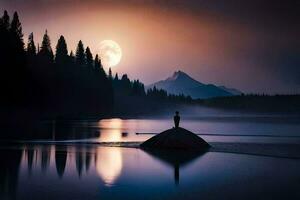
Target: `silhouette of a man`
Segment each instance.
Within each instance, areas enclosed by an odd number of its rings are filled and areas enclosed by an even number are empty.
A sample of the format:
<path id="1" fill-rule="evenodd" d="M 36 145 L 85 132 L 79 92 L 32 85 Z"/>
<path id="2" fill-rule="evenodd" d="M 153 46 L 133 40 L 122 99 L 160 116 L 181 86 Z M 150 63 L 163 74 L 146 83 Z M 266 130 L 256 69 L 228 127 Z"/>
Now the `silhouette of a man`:
<path id="1" fill-rule="evenodd" d="M 174 120 L 175 128 L 178 128 L 179 126 L 180 118 L 179 113 L 177 110 L 175 113 Z"/>

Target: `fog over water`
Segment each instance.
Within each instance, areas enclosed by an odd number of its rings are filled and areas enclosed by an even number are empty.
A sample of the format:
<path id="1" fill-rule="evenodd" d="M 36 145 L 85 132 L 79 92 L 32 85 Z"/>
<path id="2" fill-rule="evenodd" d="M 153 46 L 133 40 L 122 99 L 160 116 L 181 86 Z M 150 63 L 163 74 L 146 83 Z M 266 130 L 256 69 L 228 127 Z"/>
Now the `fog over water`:
<path id="1" fill-rule="evenodd" d="M 181 118 L 180 126 L 197 134 L 210 142 L 256 142 L 297 143 L 300 139 L 300 117 L 296 115 L 268 114 L 230 112 L 223 110 L 200 107 L 194 107 L 189 106 L 179 109 Z M 78 120 L 47 120 L 39 122 L 39 127 L 36 131 L 38 137 L 33 139 L 38 140 L 42 139 L 47 140 L 63 141 L 110 142 L 140 142 L 144 141 L 152 136 L 165 130 L 174 127 L 173 120 L 173 111 L 167 112 L 163 115 L 147 116 L 135 118 L 116 118 L 97 120 L 86 119 Z M 39 137 L 38 133 L 48 133 L 48 137 Z"/>

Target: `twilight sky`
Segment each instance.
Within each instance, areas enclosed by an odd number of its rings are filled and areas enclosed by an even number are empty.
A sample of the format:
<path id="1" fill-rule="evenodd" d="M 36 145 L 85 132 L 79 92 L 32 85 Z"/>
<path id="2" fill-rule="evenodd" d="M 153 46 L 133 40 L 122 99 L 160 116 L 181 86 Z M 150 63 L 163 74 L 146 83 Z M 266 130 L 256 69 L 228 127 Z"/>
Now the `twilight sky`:
<path id="1" fill-rule="evenodd" d="M 168 77 L 176 70 L 184 71 L 201 82 L 237 88 L 245 92 L 274 93 L 300 93 L 300 0 L 294 0 L 140 0 L 0 0 L 0 12 L 6 9 L 11 13 L 16 10 L 20 16 L 26 41 L 29 33 L 34 31 L 35 41 L 40 43 L 43 33 L 47 28 L 54 48 L 60 35 L 64 35 L 67 41 L 69 50 L 75 50 L 78 40 L 83 40 L 85 46 L 90 46 L 94 54 L 98 52 L 100 41 L 107 39 L 113 40 L 120 44 L 123 52 L 122 62 L 111 70 L 115 72 L 128 74 L 130 78 L 138 78 L 146 84 Z"/>

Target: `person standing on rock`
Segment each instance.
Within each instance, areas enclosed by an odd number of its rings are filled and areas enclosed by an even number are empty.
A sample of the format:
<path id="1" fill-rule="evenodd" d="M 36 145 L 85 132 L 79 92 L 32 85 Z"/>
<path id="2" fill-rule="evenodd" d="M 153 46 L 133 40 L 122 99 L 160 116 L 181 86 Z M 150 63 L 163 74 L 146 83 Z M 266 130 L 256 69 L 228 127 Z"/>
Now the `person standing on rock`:
<path id="1" fill-rule="evenodd" d="M 180 118 L 179 113 L 177 110 L 175 113 L 174 120 L 175 128 L 178 128 L 179 126 Z"/>

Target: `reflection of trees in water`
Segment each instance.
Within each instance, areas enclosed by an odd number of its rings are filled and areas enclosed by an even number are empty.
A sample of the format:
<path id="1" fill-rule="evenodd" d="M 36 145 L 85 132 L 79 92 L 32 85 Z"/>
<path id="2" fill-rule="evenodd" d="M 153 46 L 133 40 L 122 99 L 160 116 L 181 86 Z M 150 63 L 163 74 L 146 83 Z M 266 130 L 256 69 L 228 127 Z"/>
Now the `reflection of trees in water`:
<path id="1" fill-rule="evenodd" d="M 16 191 L 18 180 L 19 167 L 21 162 L 22 154 L 22 150 L 5 150 L 1 149 L 0 154 L 1 161 L 0 168 L 0 199 L 16 199 Z"/>
<path id="2" fill-rule="evenodd" d="M 25 155 L 26 161 L 24 164 L 26 164 L 29 172 L 34 168 L 35 164 L 40 163 L 43 173 L 46 173 L 49 168 L 50 162 L 54 162 L 56 170 L 58 177 L 62 178 L 66 170 L 68 170 L 67 161 L 68 155 L 70 151 L 75 153 L 74 165 L 76 169 L 78 176 L 81 177 L 83 172 L 88 172 L 92 163 L 94 163 L 95 156 L 93 154 L 94 147 L 88 147 L 78 146 L 74 148 L 68 149 L 69 147 L 62 145 L 54 146 L 46 145 L 41 146 L 35 146 L 27 147 L 25 151 Z M 53 161 L 50 157 L 54 156 Z M 50 150 L 54 147 L 54 151 Z"/>
<path id="3" fill-rule="evenodd" d="M 42 171 L 44 175 L 50 170 L 50 166 L 56 168 L 57 177 L 62 178 L 65 172 L 71 169 L 71 167 L 75 167 L 79 178 L 88 173 L 92 166 L 96 169 L 101 179 L 107 184 L 113 184 L 121 173 L 122 169 L 122 157 L 121 150 L 118 148 L 103 147 L 85 146 L 68 147 L 63 145 L 54 146 L 50 145 L 26 145 L 23 149 L 17 150 L 1 150 L 0 154 L 2 161 L 0 167 L 0 199 L 14 199 L 16 195 L 16 191 L 18 180 L 18 175 L 20 166 L 25 169 L 21 173 L 27 173 L 28 175 Z"/>
<path id="4" fill-rule="evenodd" d="M 88 172 L 90 168 L 92 157 L 92 152 L 91 154 L 92 148 L 90 147 L 86 147 L 85 158 L 86 172 Z"/>
<path id="5" fill-rule="evenodd" d="M 55 156 L 56 170 L 59 177 L 62 178 L 65 170 L 67 158 L 67 148 L 65 147 L 59 147 L 61 148 L 56 147 L 55 152 Z"/>
<path id="6" fill-rule="evenodd" d="M 32 145 L 34 146 L 29 146 L 25 147 L 24 155 L 25 157 L 25 165 L 27 162 L 27 167 L 30 174 L 32 170 L 37 170 L 37 167 L 41 169 L 43 173 L 47 173 L 48 170 L 51 162 L 55 162 L 56 171 L 59 178 L 63 177 L 63 175 L 65 171 L 67 163 L 67 157 L 68 155 L 67 146 L 60 146 L 42 145 L 36 146 Z M 51 160 L 52 153 L 54 153 L 54 160 Z M 37 165 L 40 164 L 40 166 Z M 51 150 L 53 149 L 54 151 Z"/>
<path id="7" fill-rule="evenodd" d="M 75 147 L 75 165 L 78 176 L 81 177 L 83 173 L 88 173 L 92 164 L 94 165 L 99 175 L 104 182 L 108 184 L 113 184 L 117 178 L 120 174 L 122 169 L 122 158 L 121 149 L 117 148 L 104 147 L 96 148 L 92 146 L 83 146 L 79 147 Z"/>
<path id="8" fill-rule="evenodd" d="M 43 172 L 46 172 L 50 164 L 50 160 L 51 150 L 50 146 L 46 145 L 45 145 L 41 147 L 41 168 Z"/>
<path id="9" fill-rule="evenodd" d="M 29 173 L 31 173 L 34 159 L 34 149 L 32 148 L 27 148 L 25 152 L 26 152 L 27 161 Z"/>
<path id="10" fill-rule="evenodd" d="M 79 177 L 81 177 L 82 172 L 84 165 L 84 161 L 83 163 L 84 156 L 82 151 L 80 150 L 78 150 L 78 152 L 77 150 L 75 154 L 76 158 L 76 169 Z"/>
<path id="11" fill-rule="evenodd" d="M 83 147 L 76 147 L 75 158 L 75 163 L 78 176 L 81 177 L 83 172 L 88 173 L 89 170 L 92 163 L 94 163 L 95 156 L 93 154 L 94 147 L 89 146 L 85 146 Z"/>

